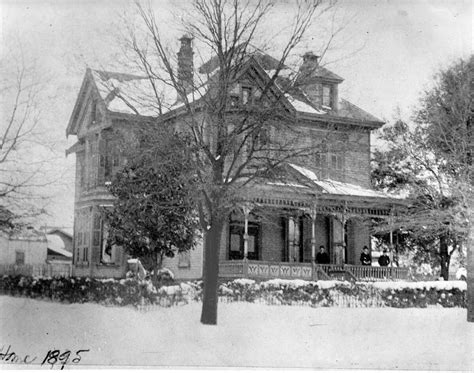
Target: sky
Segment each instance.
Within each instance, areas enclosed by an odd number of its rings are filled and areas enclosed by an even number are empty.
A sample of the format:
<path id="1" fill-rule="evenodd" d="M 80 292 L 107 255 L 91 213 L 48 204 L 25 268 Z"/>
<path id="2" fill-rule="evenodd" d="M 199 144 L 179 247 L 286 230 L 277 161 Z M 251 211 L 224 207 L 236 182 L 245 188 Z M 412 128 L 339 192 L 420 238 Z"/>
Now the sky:
<path id="1" fill-rule="evenodd" d="M 398 111 L 405 119 L 409 117 L 423 90 L 428 89 L 434 73 L 460 58 L 465 58 L 472 53 L 472 2 L 468 0 L 416 0 L 341 0 L 334 19 L 337 28 L 343 26 L 321 63 L 345 79 L 340 88 L 340 95 L 386 122 L 390 122 Z M 0 0 L 1 39 L 0 50 L 3 65 L 14 68 L 10 54 L 21 49 L 25 59 L 36 64 L 35 78 L 42 83 L 41 114 L 41 125 L 49 143 L 53 144 L 54 154 L 49 165 L 49 173 L 44 176 L 55 181 L 46 189 L 51 198 L 47 206 L 50 214 L 44 217 L 41 224 L 72 226 L 74 189 L 74 155 L 65 157 L 65 150 L 76 141 L 73 136 L 66 140 L 65 131 L 87 67 L 123 71 L 121 45 L 126 22 L 133 22 L 135 16 L 133 2 L 124 0 L 109 1 L 103 0 L 64 1 L 42 0 Z M 183 33 L 178 22 L 187 3 L 183 1 L 160 0 L 152 2 L 159 21 L 159 27 L 174 49 L 177 45 L 177 38 Z M 266 25 L 262 38 L 271 42 L 275 51 L 286 35 L 285 25 L 288 20 L 289 9 L 293 4 L 289 0 L 279 2 Z M 325 39 L 330 24 L 327 17 L 311 25 L 308 36 L 295 51 L 295 58 L 300 58 L 305 51 L 312 50 L 317 52 Z M 33 160 L 41 157 L 45 149 L 28 148 L 28 154 Z M 3 107 L 2 121 L 7 110 Z"/>

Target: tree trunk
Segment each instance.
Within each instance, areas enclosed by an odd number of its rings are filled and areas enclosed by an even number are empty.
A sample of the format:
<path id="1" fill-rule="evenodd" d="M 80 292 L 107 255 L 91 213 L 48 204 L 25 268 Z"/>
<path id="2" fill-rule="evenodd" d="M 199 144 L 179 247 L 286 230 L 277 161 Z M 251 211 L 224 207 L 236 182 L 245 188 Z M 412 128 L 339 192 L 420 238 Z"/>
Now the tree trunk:
<path id="1" fill-rule="evenodd" d="M 223 220 L 216 218 L 212 220 L 210 229 L 205 233 L 204 240 L 204 257 L 203 280 L 204 287 L 203 292 L 203 301 L 201 317 L 201 323 L 208 325 L 217 325 L 218 287 L 219 254 L 223 225 Z"/>
<path id="2" fill-rule="evenodd" d="M 466 263 L 467 275 L 467 321 L 474 322 L 474 208 L 471 206 L 474 206 L 474 197 L 471 193 L 468 201 L 469 211 L 468 209 L 469 219 L 469 223 L 470 221 L 467 243 L 467 259 Z"/>
<path id="3" fill-rule="evenodd" d="M 152 282 L 155 287 L 158 287 L 158 270 L 160 269 L 161 265 L 161 264 L 158 260 L 158 256 L 156 252 L 154 251 L 152 254 L 152 263 L 153 273 Z"/>
<path id="4" fill-rule="evenodd" d="M 440 256 L 441 272 L 441 276 L 446 282 L 449 278 L 449 274 L 450 256 L 448 250 L 448 240 L 446 235 L 444 235 L 440 237 L 440 243 L 439 241 L 440 249 Z"/>

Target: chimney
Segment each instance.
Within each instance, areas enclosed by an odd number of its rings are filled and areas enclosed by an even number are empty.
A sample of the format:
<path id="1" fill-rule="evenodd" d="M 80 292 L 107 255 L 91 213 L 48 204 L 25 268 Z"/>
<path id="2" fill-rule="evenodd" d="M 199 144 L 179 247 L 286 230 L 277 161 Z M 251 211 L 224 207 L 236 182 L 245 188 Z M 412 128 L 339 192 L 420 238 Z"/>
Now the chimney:
<path id="1" fill-rule="evenodd" d="M 193 60 L 192 37 L 185 34 L 179 39 L 181 43 L 180 49 L 177 54 L 178 60 L 178 72 L 177 76 L 178 80 L 178 83 L 182 88 L 186 94 L 190 92 L 193 88 L 193 73 L 194 67 Z"/>
<path id="2" fill-rule="evenodd" d="M 313 71 L 314 73 L 318 67 L 318 62 L 319 56 L 315 55 L 312 51 L 307 51 L 303 56 L 303 63 L 300 68 L 300 71 L 304 77 L 308 77 L 312 75 Z"/>

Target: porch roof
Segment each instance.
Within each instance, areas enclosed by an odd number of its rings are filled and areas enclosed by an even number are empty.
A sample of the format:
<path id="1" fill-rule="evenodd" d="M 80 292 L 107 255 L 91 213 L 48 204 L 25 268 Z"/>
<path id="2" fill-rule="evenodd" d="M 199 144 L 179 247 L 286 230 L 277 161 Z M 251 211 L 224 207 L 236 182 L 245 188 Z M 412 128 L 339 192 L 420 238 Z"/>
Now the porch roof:
<path id="1" fill-rule="evenodd" d="M 328 213 L 340 213 L 344 212 L 349 214 L 371 216 L 375 217 L 386 216 L 395 213 L 398 208 L 405 206 L 407 202 L 402 198 L 356 185 L 328 179 L 320 180 L 314 172 L 304 167 L 293 164 L 288 164 L 283 173 L 278 176 L 278 180 L 258 182 L 252 187 L 248 188 L 245 198 L 258 204 L 283 208 L 295 208 L 308 209 L 315 205 L 319 212 Z"/>
<path id="2" fill-rule="evenodd" d="M 308 179 L 318 187 L 320 193 L 325 194 L 338 195 L 343 196 L 366 197 L 388 199 L 400 199 L 400 197 L 387 194 L 383 192 L 377 191 L 357 185 L 333 180 L 328 178 L 329 179 L 320 180 L 314 172 L 306 168 L 290 163 L 289 165 L 304 177 Z"/>

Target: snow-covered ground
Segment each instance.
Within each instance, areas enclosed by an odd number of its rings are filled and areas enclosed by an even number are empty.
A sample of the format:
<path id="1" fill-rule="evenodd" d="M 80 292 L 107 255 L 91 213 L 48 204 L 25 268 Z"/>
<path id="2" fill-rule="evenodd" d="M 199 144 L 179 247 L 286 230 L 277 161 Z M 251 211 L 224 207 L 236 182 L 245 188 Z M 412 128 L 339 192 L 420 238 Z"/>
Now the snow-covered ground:
<path id="1" fill-rule="evenodd" d="M 78 365 L 151 366 L 301 367 L 331 369 L 399 369 L 422 370 L 473 370 L 474 324 L 466 322 L 466 310 L 437 308 L 419 309 L 365 308 L 323 308 L 272 306 L 244 303 L 219 304 L 219 326 L 204 326 L 199 323 L 200 304 L 196 303 L 172 308 L 158 308 L 142 313 L 131 308 L 107 307 L 94 304 L 61 304 L 22 298 L 0 296 L 0 344 L 5 352 L 7 346 L 19 356 L 38 357 L 36 363 L 41 362 L 47 351 L 55 349 L 70 350 L 88 349 Z"/>

